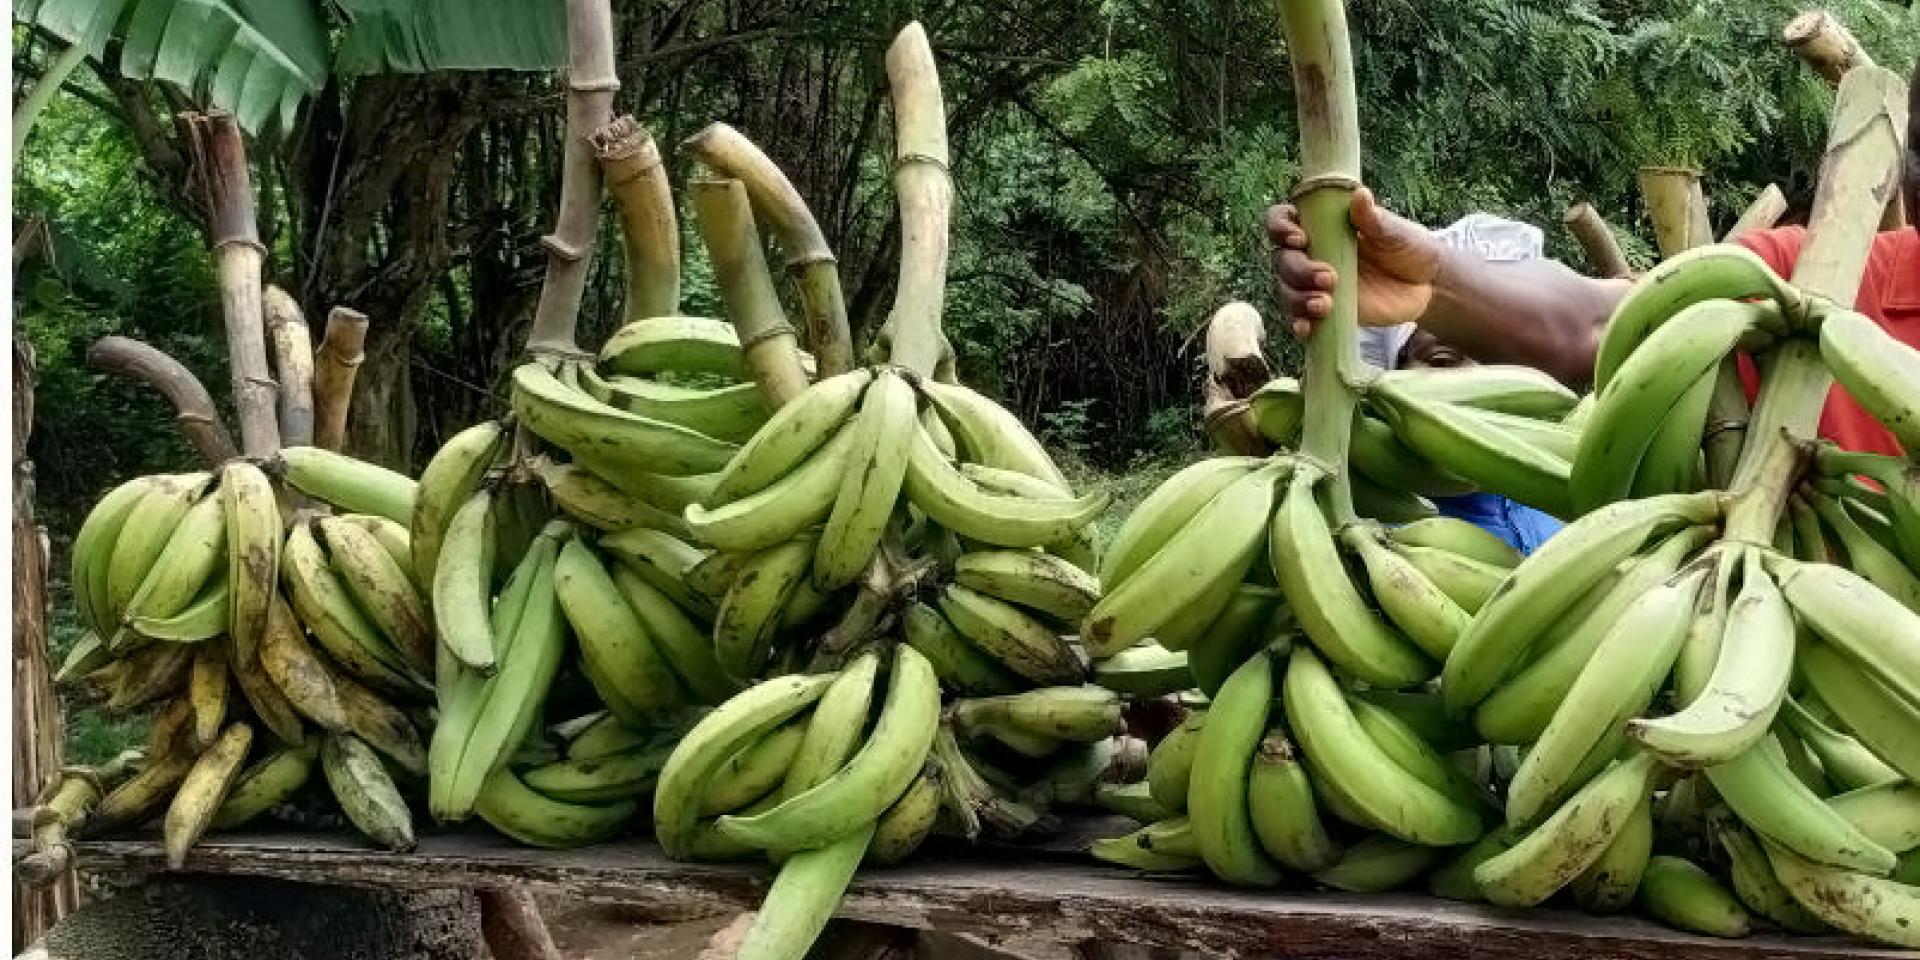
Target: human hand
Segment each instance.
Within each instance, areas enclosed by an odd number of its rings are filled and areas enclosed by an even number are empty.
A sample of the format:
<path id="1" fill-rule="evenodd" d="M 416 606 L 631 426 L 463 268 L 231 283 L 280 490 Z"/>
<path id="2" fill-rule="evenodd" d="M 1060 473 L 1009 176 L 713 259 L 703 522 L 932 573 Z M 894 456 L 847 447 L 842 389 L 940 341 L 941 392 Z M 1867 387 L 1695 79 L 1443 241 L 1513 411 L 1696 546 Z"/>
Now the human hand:
<path id="1" fill-rule="evenodd" d="M 1389 326 L 1418 321 L 1430 305 L 1443 247 L 1425 227 L 1377 205 L 1369 189 L 1362 188 L 1352 193 L 1350 216 L 1358 240 L 1359 272 L 1357 293 L 1359 322 L 1367 326 Z M 1308 256 L 1308 237 L 1292 204 L 1277 204 L 1267 211 L 1266 227 L 1273 250 L 1276 292 L 1297 337 L 1306 337 L 1331 308 L 1336 278 L 1332 266 Z"/>

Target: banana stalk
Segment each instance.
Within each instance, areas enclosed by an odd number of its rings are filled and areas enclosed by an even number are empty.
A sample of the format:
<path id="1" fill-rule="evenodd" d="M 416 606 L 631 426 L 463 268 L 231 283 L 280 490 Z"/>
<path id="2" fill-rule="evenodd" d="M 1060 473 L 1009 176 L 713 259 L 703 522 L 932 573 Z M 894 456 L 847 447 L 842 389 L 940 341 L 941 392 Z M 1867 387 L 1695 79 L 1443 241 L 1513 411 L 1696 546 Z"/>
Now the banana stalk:
<path id="1" fill-rule="evenodd" d="M 901 255 L 894 302 L 885 326 L 891 338 L 890 360 L 930 379 L 945 349 L 940 326 L 950 242 L 949 230 L 953 195 L 945 114 L 935 62 L 924 28 L 917 21 L 904 27 L 886 52 L 885 63 L 895 115 L 895 184 L 900 216 Z"/>
<path id="2" fill-rule="evenodd" d="M 1855 70 L 1841 84 L 1806 239 L 1791 281 L 1816 304 L 1811 312 L 1820 313 L 1819 302 L 1853 304 L 1877 227 L 1876 217 L 1901 155 L 1903 132 L 1896 121 L 1905 87 L 1896 75 L 1881 68 Z M 1752 438 L 1734 471 L 1732 488 L 1740 498 L 1728 511 L 1725 539 L 1770 543 L 1807 443 L 1814 437 L 1832 380 L 1814 341 L 1798 337 L 1780 344 L 1755 404 L 1748 434 Z"/>
<path id="3" fill-rule="evenodd" d="M 901 30 L 884 58 L 895 119 L 895 189 L 900 213 L 902 242 L 894 302 L 881 333 L 890 362 L 930 381 L 949 352 L 941 327 L 953 191 L 948 169 L 949 153 L 944 109 L 937 69 L 924 27 L 915 20 Z M 822 637 L 814 670 L 843 658 L 878 626 L 895 596 L 919 578 L 898 556 L 901 539 L 898 518 L 889 521 L 879 547 L 856 582 L 856 594 L 842 618 Z"/>
<path id="4" fill-rule="evenodd" d="M 612 121 L 612 103 L 620 84 L 615 67 L 612 12 L 608 0 L 566 0 L 566 19 L 568 35 L 567 110 L 561 172 L 561 195 L 553 231 L 541 240 L 549 257 L 527 344 L 528 353 L 573 356 L 581 353 L 575 339 L 579 311 L 590 269 L 602 190 L 602 170 L 593 150 L 592 135 Z"/>
<path id="5" fill-rule="evenodd" d="M 336 306 L 328 312 L 320 345 L 315 350 L 313 386 L 314 412 L 313 446 L 336 451 L 344 446 L 347 420 L 353 388 L 359 366 L 364 358 L 364 343 L 369 321 L 365 314 L 344 306 Z"/>
<path id="6" fill-rule="evenodd" d="M 1637 171 L 1639 186 L 1654 226 L 1657 246 L 1662 257 L 1669 258 L 1685 250 L 1712 242 L 1706 207 L 1700 184 L 1700 170 L 1689 167 L 1667 166 L 1646 166 Z"/>
<path id="7" fill-rule="evenodd" d="M 844 297 L 835 258 L 813 214 L 785 174 L 758 147 L 732 127 L 716 121 L 683 142 L 682 147 L 715 172 L 743 183 L 755 213 L 769 224 L 784 254 L 786 269 L 796 285 L 807 324 L 809 348 L 816 357 L 821 379 L 853 370 L 854 359 Z"/>
<path id="8" fill-rule="evenodd" d="M 625 323 L 678 313 L 680 297 L 680 235 L 671 190 L 660 151 L 650 134 L 632 117 L 622 115 L 596 130 L 591 138 L 607 191 L 614 199 L 620 225 L 627 272 L 627 285 L 623 316 Z"/>
<path id="9" fill-rule="evenodd" d="M 1332 293 L 1330 309 L 1307 343 L 1304 382 L 1306 412 L 1300 452 L 1323 463 L 1333 474 L 1328 489 L 1330 520 L 1336 529 L 1355 517 L 1347 468 L 1351 429 L 1358 398 L 1351 381 L 1361 366 L 1358 353 L 1357 244 L 1349 217 L 1351 196 L 1360 183 L 1360 143 L 1352 61 L 1342 0 L 1283 0 L 1279 10 L 1294 80 L 1301 136 L 1300 181 L 1293 194 L 1312 258 L 1329 264 L 1340 279 Z"/>
<path id="10" fill-rule="evenodd" d="M 313 386 L 314 358 L 309 328 L 297 302 L 280 286 L 268 285 L 263 293 L 265 320 L 274 353 L 274 368 L 279 377 L 278 420 L 282 444 L 287 445 L 309 445 L 313 442 L 314 410 Z"/>
<path id="11" fill-rule="evenodd" d="M 1590 203 L 1583 202 L 1567 208 L 1562 220 L 1583 250 L 1596 276 L 1612 278 L 1625 278 L 1631 276 L 1632 271 L 1612 231 Z"/>
<path id="12" fill-rule="evenodd" d="M 744 184 L 736 180 L 700 180 L 689 184 L 689 193 L 728 316 L 737 330 L 749 369 L 772 410 L 803 393 L 809 384 L 797 356 L 795 332 L 786 319 L 764 257 Z"/>
<path id="13" fill-rule="evenodd" d="M 167 399 L 175 411 L 174 419 L 206 466 L 213 467 L 235 457 L 238 451 L 207 389 L 194 373 L 172 356 L 145 342 L 118 336 L 107 336 L 97 341 L 89 348 L 86 359 L 90 367 L 147 385 Z"/>

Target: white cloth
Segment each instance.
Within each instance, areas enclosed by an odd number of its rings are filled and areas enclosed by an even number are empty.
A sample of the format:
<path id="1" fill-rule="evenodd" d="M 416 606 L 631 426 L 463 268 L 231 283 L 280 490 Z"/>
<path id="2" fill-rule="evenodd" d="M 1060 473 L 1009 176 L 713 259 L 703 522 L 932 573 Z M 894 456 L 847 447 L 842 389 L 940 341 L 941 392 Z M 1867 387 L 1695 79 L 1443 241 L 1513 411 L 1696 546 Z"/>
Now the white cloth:
<path id="1" fill-rule="evenodd" d="M 1544 256 L 1544 234 L 1538 227 L 1524 222 L 1505 219 L 1485 212 L 1477 212 L 1468 215 L 1443 228 L 1432 231 L 1434 237 L 1453 249 L 1471 251 L 1488 261 L 1515 262 L 1538 259 Z M 1401 351 L 1414 332 L 1415 325 L 1410 323 L 1387 327 L 1362 327 L 1359 331 L 1359 348 L 1367 364 L 1383 369 L 1396 369 Z"/>

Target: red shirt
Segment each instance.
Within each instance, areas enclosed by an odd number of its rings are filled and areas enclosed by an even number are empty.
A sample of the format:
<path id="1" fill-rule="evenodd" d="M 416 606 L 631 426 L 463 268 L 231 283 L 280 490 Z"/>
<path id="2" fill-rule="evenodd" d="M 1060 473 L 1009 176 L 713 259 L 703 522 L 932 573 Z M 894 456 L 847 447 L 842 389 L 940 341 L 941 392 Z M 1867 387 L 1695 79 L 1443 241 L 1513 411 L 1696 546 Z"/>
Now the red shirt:
<path id="1" fill-rule="evenodd" d="M 1871 249 L 1854 309 L 1872 319 L 1906 345 L 1920 349 L 1920 229 L 1907 228 L 1878 234 Z M 1832 388 L 1819 424 L 1819 434 L 1849 451 L 1901 454 L 1900 448 L 1892 433 L 1870 416 L 1842 387 Z M 1792 226 L 1747 234 L 1736 241 L 1754 251 L 1779 275 L 1789 278 L 1807 234 L 1804 227 Z M 1756 384 L 1754 369 L 1747 358 L 1741 357 L 1741 368 L 1751 396 Z"/>

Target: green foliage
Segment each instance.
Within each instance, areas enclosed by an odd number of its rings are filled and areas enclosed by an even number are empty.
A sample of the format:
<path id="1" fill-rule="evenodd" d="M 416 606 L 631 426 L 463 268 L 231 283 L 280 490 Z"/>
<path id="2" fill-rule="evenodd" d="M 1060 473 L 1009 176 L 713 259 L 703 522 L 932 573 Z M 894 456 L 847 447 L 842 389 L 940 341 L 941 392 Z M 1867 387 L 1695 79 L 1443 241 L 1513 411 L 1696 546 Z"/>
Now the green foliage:
<path id="1" fill-rule="evenodd" d="M 53 237 L 51 262 L 37 257 L 24 263 L 15 278 L 15 331 L 33 347 L 39 368 L 29 452 L 35 463 L 41 518 L 59 535 L 74 530 L 86 505 L 109 486 L 138 473 L 189 468 L 196 464 L 167 404 L 150 390 L 88 369 L 85 352 L 100 336 L 116 334 L 142 339 L 172 354 L 200 375 L 219 405 L 227 404 L 227 370 L 211 264 L 197 233 L 141 178 L 129 175 L 139 158 L 122 126 L 100 122 L 94 108 L 69 97 L 54 102 L 24 154 L 16 159 L 15 208 L 46 218 Z"/>
<path id="2" fill-rule="evenodd" d="M 68 698 L 63 705 L 66 739 L 65 762 L 72 764 L 97 764 L 112 758 L 127 748 L 139 745 L 145 738 L 149 718 L 146 712 L 116 716 L 107 714 L 92 702 L 75 702 Z M 52 596 L 52 613 L 47 622 L 49 654 L 56 667 L 86 633 L 73 610 L 70 593 L 64 579 L 56 579 L 50 584 Z"/>

